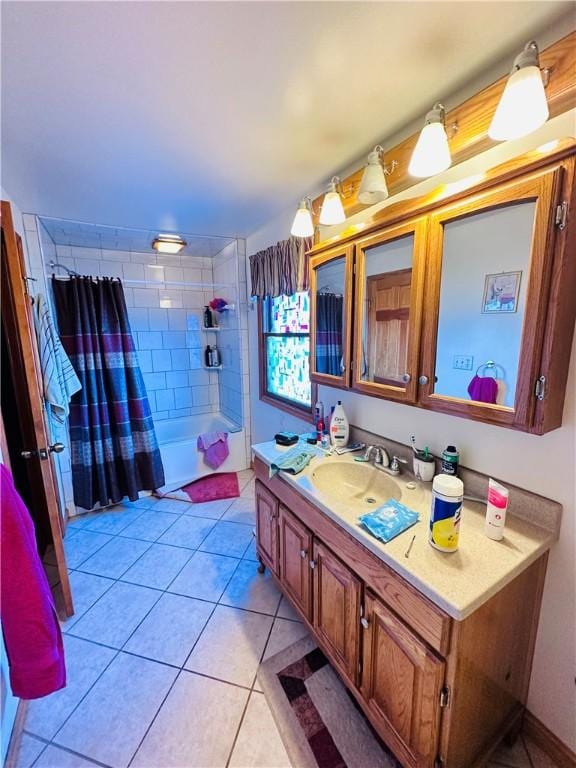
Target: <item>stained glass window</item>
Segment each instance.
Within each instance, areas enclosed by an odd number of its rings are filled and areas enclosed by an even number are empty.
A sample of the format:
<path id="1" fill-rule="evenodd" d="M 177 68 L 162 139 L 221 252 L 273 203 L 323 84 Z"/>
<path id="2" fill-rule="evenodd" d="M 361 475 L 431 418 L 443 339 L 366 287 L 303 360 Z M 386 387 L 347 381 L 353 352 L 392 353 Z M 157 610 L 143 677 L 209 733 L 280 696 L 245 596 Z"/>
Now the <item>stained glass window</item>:
<path id="1" fill-rule="evenodd" d="M 283 296 L 271 299 L 266 299 L 262 302 L 264 346 L 264 358 L 266 370 L 266 394 L 298 406 L 306 410 L 311 410 L 311 388 L 309 362 L 310 340 L 309 336 L 310 310 L 309 292 L 301 292 L 290 296 Z"/>

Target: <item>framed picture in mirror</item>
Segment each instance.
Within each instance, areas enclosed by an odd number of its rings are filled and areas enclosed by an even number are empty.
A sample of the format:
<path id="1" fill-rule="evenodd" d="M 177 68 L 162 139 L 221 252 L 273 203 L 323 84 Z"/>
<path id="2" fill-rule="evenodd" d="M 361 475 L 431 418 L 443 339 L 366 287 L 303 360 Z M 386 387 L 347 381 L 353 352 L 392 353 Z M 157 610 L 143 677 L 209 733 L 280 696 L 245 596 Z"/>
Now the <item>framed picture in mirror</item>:
<path id="1" fill-rule="evenodd" d="M 517 312 L 518 300 L 522 271 L 514 271 L 486 275 L 482 305 L 482 313 L 509 312 Z"/>

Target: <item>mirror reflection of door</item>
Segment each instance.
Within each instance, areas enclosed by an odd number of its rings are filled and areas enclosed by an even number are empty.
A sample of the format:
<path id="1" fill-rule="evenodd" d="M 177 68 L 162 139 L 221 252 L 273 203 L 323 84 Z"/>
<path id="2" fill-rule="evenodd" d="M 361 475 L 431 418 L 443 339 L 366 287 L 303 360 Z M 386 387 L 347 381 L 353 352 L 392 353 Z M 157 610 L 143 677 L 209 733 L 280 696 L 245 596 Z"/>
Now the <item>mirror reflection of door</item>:
<path id="1" fill-rule="evenodd" d="M 323 264 L 316 268 L 316 298 L 315 309 L 316 313 L 315 362 L 315 372 L 325 374 L 341 377 L 343 370 L 343 359 L 344 301 L 343 297 L 345 284 L 345 258 L 341 257 Z"/>
<path id="2" fill-rule="evenodd" d="M 383 385 L 404 388 L 408 366 L 409 333 L 412 283 L 412 267 L 414 239 L 412 234 L 370 249 L 365 256 L 365 287 L 363 349 L 363 380 Z"/>
<path id="3" fill-rule="evenodd" d="M 402 385 L 402 377 L 407 369 L 407 355 L 412 269 L 407 269 L 394 272 L 371 276 L 367 280 L 368 320 L 368 366 L 374 382 L 396 386 Z"/>

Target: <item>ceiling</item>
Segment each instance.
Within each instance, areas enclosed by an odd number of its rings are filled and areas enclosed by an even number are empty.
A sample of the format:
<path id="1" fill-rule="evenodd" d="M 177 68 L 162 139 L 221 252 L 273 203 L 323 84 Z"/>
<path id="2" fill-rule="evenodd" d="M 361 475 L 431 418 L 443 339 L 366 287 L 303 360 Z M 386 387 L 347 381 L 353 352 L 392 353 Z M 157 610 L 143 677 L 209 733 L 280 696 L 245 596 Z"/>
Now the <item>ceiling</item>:
<path id="1" fill-rule="evenodd" d="M 135 229 L 95 224 L 91 223 L 44 217 L 40 217 L 40 221 L 55 245 L 146 253 L 153 255 L 157 253 L 152 246 L 152 242 L 159 233 L 157 230 Z M 233 239 L 221 236 L 202 236 L 190 234 L 182 231 L 180 233 L 186 243 L 185 247 L 179 252 L 179 256 L 200 257 L 214 257 L 227 246 L 234 242 Z"/>
<path id="2" fill-rule="evenodd" d="M 24 211 L 117 226 L 243 236 L 363 154 L 369 147 L 423 116 L 435 100 L 448 97 L 499 62 L 503 73 L 520 47 L 533 36 L 543 35 L 575 8 L 573 3 L 559 2 L 169 2 L 2 2 L 2 185 Z"/>

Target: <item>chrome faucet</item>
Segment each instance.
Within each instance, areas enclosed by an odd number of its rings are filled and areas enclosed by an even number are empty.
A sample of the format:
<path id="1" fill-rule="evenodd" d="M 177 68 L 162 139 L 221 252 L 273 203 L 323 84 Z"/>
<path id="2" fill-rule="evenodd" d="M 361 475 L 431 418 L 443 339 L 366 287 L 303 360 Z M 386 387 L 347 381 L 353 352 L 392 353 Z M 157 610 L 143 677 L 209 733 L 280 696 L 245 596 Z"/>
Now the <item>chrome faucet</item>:
<path id="1" fill-rule="evenodd" d="M 364 454 L 363 460 L 369 462 L 373 453 L 374 457 L 373 466 L 377 469 L 385 472 L 393 476 L 398 476 L 400 473 L 400 464 L 408 464 L 406 460 L 394 455 L 391 462 L 388 452 L 383 446 L 375 445 L 368 445 Z"/>

